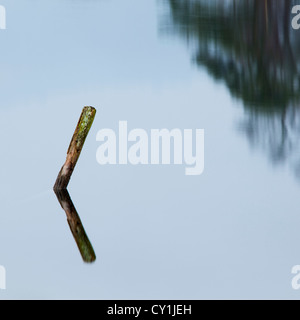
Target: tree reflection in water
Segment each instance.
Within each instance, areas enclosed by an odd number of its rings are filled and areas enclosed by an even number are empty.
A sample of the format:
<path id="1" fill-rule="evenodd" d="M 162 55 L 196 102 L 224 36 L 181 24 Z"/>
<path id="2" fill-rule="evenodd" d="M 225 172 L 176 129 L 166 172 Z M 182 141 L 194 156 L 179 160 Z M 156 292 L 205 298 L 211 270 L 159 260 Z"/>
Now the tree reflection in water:
<path id="1" fill-rule="evenodd" d="M 173 26 L 167 31 L 178 34 L 186 40 L 188 44 L 193 44 L 193 61 L 198 65 L 205 68 L 213 78 L 224 83 L 229 90 L 232 96 L 242 100 L 245 110 L 245 116 L 240 127 L 252 145 L 264 148 L 273 163 L 291 161 L 300 180 L 300 156 L 298 152 L 300 132 L 300 110 L 299 105 L 300 95 L 300 32 L 291 28 L 292 8 L 298 2 L 290 0 L 209 0 L 168 0 L 171 21 L 167 24 Z"/>

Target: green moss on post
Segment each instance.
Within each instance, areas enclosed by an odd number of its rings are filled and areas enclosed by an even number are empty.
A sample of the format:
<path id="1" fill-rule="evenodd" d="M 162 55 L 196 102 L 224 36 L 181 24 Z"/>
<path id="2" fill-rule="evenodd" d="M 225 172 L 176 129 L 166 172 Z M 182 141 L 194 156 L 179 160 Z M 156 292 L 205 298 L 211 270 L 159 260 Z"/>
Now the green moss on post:
<path id="1" fill-rule="evenodd" d="M 94 120 L 96 112 L 95 108 L 88 106 L 84 107 L 79 120 L 71 141 L 67 153 L 67 157 L 65 162 L 59 173 L 54 186 L 54 190 L 59 190 L 66 189 L 70 180 L 72 174 L 77 162 L 87 136 Z"/>

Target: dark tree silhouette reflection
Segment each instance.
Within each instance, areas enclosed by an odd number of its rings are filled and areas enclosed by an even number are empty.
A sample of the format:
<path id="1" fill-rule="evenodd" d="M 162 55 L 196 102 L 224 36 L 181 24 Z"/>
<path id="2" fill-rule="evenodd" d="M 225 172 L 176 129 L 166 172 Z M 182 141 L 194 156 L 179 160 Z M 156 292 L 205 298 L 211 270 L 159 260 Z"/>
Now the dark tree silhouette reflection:
<path id="1" fill-rule="evenodd" d="M 245 133 L 252 145 L 259 146 L 265 149 L 273 163 L 284 162 L 287 158 L 292 159 L 297 174 L 300 179 L 300 156 L 297 151 L 300 134 L 300 110 L 299 106 L 300 96 L 300 31 L 293 30 L 291 26 L 292 6 L 300 3 L 290 0 L 212 0 L 208 1 L 200 0 L 169 0 L 170 13 L 169 32 L 180 34 L 193 49 L 193 61 L 199 66 L 204 67 L 213 78 L 223 82 L 228 88 L 232 96 L 242 100 L 245 110 L 245 118 L 242 122 L 240 128 Z"/>

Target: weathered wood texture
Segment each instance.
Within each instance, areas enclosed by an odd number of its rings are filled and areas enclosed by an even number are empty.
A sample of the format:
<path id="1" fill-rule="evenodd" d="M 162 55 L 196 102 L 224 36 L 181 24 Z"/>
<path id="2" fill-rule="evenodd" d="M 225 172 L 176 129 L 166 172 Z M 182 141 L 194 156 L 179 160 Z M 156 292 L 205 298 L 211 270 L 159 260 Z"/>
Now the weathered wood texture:
<path id="1" fill-rule="evenodd" d="M 72 174 L 77 162 L 89 131 L 95 118 L 96 110 L 95 108 L 88 106 L 89 107 L 84 107 L 79 120 L 71 141 L 68 149 L 67 154 L 66 160 L 64 164 L 59 173 L 54 186 L 54 190 L 66 189 L 70 180 Z"/>

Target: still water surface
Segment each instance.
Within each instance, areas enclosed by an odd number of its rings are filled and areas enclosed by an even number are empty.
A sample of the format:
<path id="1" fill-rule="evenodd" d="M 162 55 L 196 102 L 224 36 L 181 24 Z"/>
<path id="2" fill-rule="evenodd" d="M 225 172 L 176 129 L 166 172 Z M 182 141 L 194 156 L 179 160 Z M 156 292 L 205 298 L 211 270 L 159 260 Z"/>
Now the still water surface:
<path id="1" fill-rule="evenodd" d="M 6 267 L 8 289 L 0 291 L 0 299 L 120 299 L 285 298 L 300 299 L 300 293 L 291 288 L 291 268 L 300 262 L 300 197 L 299 108 L 300 42 L 299 34 L 290 28 L 290 11 L 293 1 L 267 1 L 267 7 L 260 1 L 157 1 L 141 0 L 117 1 L 49 0 L 37 2 L 32 0 L 1 0 L 7 11 L 7 30 L 0 32 L 1 57 L 0 72 L 1 163 L 0 264 Z M 97 131 L 108 127 L 117 131 L 119 120 L 127 120 L 129 129 L 176 128 L 205 129 L 205 170 L 201 176 L 184 176 L 184 166 L 141 166 L 123 165 L 100 166 L 96 161 Z M 66 214 L 52 190 L 57 174 L 64 161 L 67 148 L 83 105 L 91 105 L 97 108 L 97 114 L 68 189 L 82 225 L 96 255 L 96 261 L 90 264 L 84 262 L 67 221 Z"/>

